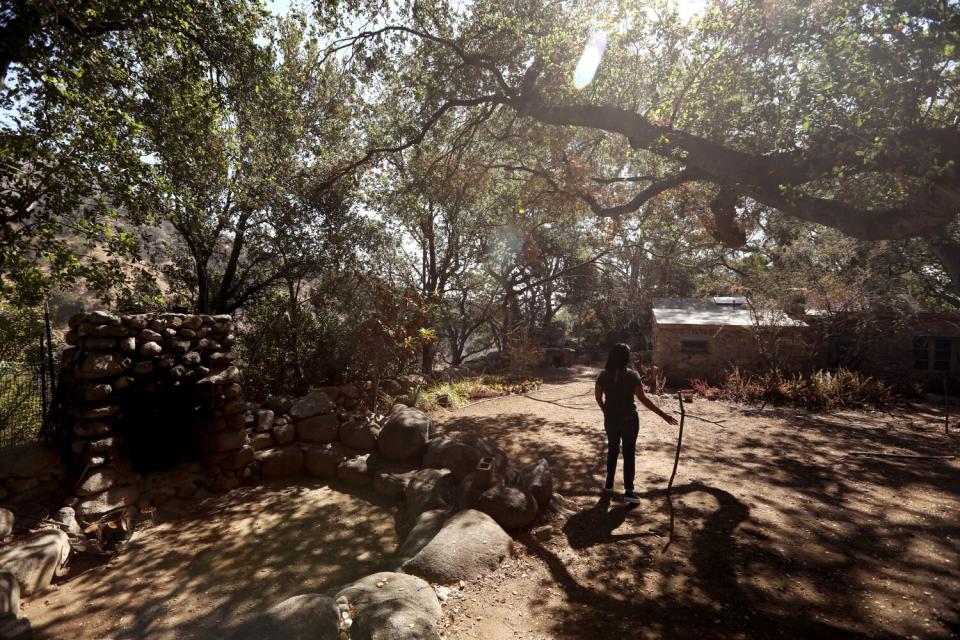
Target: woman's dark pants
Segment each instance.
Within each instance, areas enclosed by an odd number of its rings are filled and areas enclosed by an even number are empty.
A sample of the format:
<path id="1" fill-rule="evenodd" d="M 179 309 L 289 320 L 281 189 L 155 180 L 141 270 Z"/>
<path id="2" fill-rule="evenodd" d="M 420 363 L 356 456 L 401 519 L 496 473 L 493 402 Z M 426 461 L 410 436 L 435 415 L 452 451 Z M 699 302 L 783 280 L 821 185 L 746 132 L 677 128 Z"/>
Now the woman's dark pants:
<path id="1" fill-rule="evenodd" d="M 625 415 L 604 415 L 604 426 L 608 441 L 607 466 L 606 486 L 613 487 L 618 457 L 622 443 L 624 463 L 623 467 L 624 487 L 625 491 L 633 491 L 635 474 L 635 451 L 639 428 L 638 413 L 632 412 Z"/>

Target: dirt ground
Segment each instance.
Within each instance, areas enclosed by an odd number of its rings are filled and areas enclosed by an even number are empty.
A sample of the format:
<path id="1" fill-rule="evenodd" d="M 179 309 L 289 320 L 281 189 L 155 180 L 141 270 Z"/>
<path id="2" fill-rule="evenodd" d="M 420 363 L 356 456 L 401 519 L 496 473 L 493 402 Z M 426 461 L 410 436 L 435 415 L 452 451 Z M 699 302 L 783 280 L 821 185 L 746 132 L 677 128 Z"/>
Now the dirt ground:
<path id="1" fill-rule="evenodd" d="M 225 630 L 252 612 L 260 611 L 296 594 L 322 591 L 386 568 L 385 562 L 396 548 L 395 505 L 372 494 L 354 495 L 319 483 L 302 486 L 270 486 L 242 488 L 208 499 L 185 514 L 138 532 L 119 556 L 108 564 L 82 571 L 82 566 L 37 599 L 31 599 L 23 610 L 38 638 L 54 640 L 171 640 L 226 637 Z"/>
<path id="2" fill-rule="evenodd" d="M 664 491 L 674 458 L 677 429 L 642 411 L 637 454 L 637 488 L 644 500 L 635 508 L 599 496 L 604 476 L 605 439 L 592 391 L 594 370 L 580 369 L 526 397 L 510 397 L 474 405 L 444 417 L 441 430 L 450 434 L 492 436 L 516 461 L 546 457 L 559 480 L 558 492 L 576 502 L 577 512 L 545 542 L 528 535 L 519 536 L 517 557 L 492 576 L 456 589 L 445 605 L 441 631 L 447 639 L 564 638 L 960 638 L 960 461 L 868 458 L 847 455 L 853 451 L 923 454 L 958 454 L 960 436 L 944 436 L 942 414 L 934 410 L 816 414 L 790 409 L 749 407 L 697 399 L 686 407 L 689 413 L 720 424 L 688 417 L 686 422 L 682 456 L 673 491 L 674 536 L 669 536 L 669 507 Z M 664 409 L 677 409 L 676 398 L 654 398 Z"/>
<path id="3" fill-rule="evenodd" d="M 638 508 L 602 497 L 605 437 L 592 396 L 592 369 L 563 372 L 532 394 L 495 399 L 439 416 L 441 431 L 456 435 L 482 435 L 495 439 L 518 462 L 545 457 L 556 475 L 559 492 L 575 504 L 570 520 L 554 521 L 554 535 L 542 540 L 527 533 L 517 536 L 516 555 L 491 576 L 454 587 L 444 606 L 440 629 L 445 639 L 570 638 L 946 638 L 960 635 L 960 460 L 879 459 L 847 455 L 853 451 L 929 454 L 957 453 L 960 437 L 943 436 L 942 415 L 930 407 L 909 411 L 814 414 L 790 409 L 749 407 L 695 399 L 686 423 L 683 454 L 673 493 L 674 535 L 664 489 L 673 462 L 676 429 L 643 412 L 637 458 L 637 489 L 644 497 Z M 121 556 L 107 565 L 72 574 L 51 591 L 28 603 L 25 610 L 40 638 L 221 638 L 229 624 L 297 593 L 323 591 L 385 567 L 395 546 L 395 506 L 372 495 L 344 493 L 320 483 L 308 486 L 242 488 L 203 503 L 197 509 L 138 534 Z M 656 398 L 664 408 L 676 409 L 676 399 Z"/>

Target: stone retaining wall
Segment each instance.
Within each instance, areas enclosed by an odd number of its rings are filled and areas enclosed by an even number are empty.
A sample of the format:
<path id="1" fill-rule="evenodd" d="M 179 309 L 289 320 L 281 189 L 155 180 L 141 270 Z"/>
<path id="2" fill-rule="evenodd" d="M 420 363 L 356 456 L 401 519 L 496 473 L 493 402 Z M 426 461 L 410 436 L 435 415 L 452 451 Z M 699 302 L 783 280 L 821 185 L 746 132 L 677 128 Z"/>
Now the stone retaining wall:
<path id="1" fill-rule="evenodd" d="M 75 315 L 70 322 L 61 388 L 67 411 L 68 461 L 53 451 L 33 446 L 28 454 L 0 453 L 0 502 L 22 503 L 37 498 L 37 488 L 57 489 L 68 498 L 54 518 L 39 516 L 43 530 L 29 535 L 14 532 L 15 514 L 0 510 L 0 559 L 0 604 L 0 622 L 29 631 L 29 622 L 18 618 L 18 597 L 43 592 L 74 549 L 89 550 L 93 543 L 84 526 L 107 517 L 128 532 L 140 511 L 153 507 L 171 511 L 210 493 L 230 490 L 239 485 L 307 475 L 364 487 L 401 501 L 397 529 L 402 542 L 393 559 L 395 571 L 367 576 L 325 597 L 309 593 L 283 602 L 238 628 L 232 638 L 289 639 L 303 623 L 324 638 L 378 637 L 390 629 L 393 637 L 435 637 L 439 603 L 427 580 L 444 585 L 475 578 L 492 570 L 511 553 L 512 538 L 503 530 L 528 527 L 553 500 L 553 479 L 545 461 L 512 468 L 503 449 L 487 439 L 461 440 L 437 435 L 432 418 L 413 408 L 398 404 L 384 417 L 363 408 L 371 405 L 371 383 L 314 389 L 300 398 L 270 398 L 263 406 L 246 402 L 238 384 L 230 317 L 169 314 L 122 316 L 96 312 Z M 135 465 L 136 443 L 149 428 L 156 446 L 188 447 L 196 442 L 197 457 L 162 471 L 142 473 Z M 394 380 L 399 392 L 407 393 L 421 380 Z M 41 550 L 49 571 L 34 571 Z M 324 613 L 322 629 L 317 628 L 318 613 Z M 371 591 L 382 605 L 371 606 Z M 185 421 L 185 425 L 168 424 L 165 419 Z M 94 548 L 109 552 L 99 539 Z"/>
<path id="2" fill-rule="evenodd" d="M 136 443 L 147 437 L 147 456 L 150 446 L 187 449 L 195 446 L 197 454 L 218 453 L 217 474 L 229 477 L 236 483 L 251 475 L 250 462 L 235 452 L 240 450 L 253 417 L 243 401 L 232 349 L 236 341 L 231 317 L 168 313 L 118 316 L 100 311 L 73 315 L 65 339 L 70 348 L 64 351 L 60 394 L 67 408 L 65 429 L 70 433 L 68 466 L 73 470 L 72 503 L 80 517 L 88 520 L 110 511 L 141 502 L 142 494 L 153 486 L 153 479 L 142 476 L 130 457 L 137 452 Z M 200 473 L 203 469 L 200 459 L 180 470 L 182 474 Z M 170 429 L 169 443 L 160 429 Z"/>
<path id="3" fill-rule="evenodd" d="M 388 417 L 370 412 L 372 388 L 370 382 L 318 388 L 299 398 L 273 397 L 262 405 L 247 402 L 237 381 L 240 372 L 235 362 L 233 324 L 230 317 L 169 313 L 121 316 L 98 311 L 74 315 L 66 340 L 71 347 L 64 351 L 61 393 L 67 408 L 68 453 L 65 467 L 50 450 L 41 455 L 43 464 L 27 464 L 33 474 L 0 473 L 0 504 L 29 500 L 31 488 L 61 486 L 61 504 L 73 507 L 80 522 L 90 522 L 126 507 L 176 509 L 180 504 L 245 484 L 304 475 L 370 487 L 387 496 L 403 497 L 419 469 L 447 468 L 443 481 L 443 504 L 482 508 L 510 529 L 529 523 L 538 511 L 529 488 L 520 489 L 522 470 L 508 470 L 505 453 L 489 441 L 467 443 L 436 437 L 431 419 L 420 412 L 398 405 Z M 142 429 L 169 429 L 172 447 L 196 447 L 196 457 L 161 471 L 146 472 L 134 465 L 135 444 Z M 191 399 L 187 426 L 143 423 L 144 407 L 162 411 L 173 389 Z M 480 483 L 472 474 L 478 462 L 483 457 L 492 459 L 501 489 Z M 427 381 L 414 376 L 391 382 L 403 393 Z M 424 509 L 413 507 L 408 519 L 412 524 Z M 166 432 L 152 434 L 164 440 Z"/>

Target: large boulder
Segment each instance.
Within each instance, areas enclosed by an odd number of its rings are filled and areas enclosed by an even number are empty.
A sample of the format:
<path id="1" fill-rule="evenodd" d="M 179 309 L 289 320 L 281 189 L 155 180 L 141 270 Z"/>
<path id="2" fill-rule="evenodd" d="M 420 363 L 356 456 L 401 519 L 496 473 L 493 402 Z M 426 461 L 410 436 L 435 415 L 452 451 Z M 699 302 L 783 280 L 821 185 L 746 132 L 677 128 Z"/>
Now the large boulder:
<path id="1" fill-rule="evenodd" d="M 69 538 L 66 533 L 58 529 L 49 529 L 36 533 L 30 537 L 0 551 L 0 567 L 8 571 L 15 577 L 22 595 L 27 596 L 43 591 L 49 586 L 57 570 L 65 564 L 70 552 Z"/>
<path id="2" fill-rule="evenodd" d="M 140 496 L 139 488 L 135 483 L 126 485 L 115 485 L 105 491 L 80 501 L 76 508 L 76 512 L 79 517 L 86 519 L 104 514 L 115 509 L 136 504 Z"/>
<path id="3" fill-rule="evenodd" d="M 292 417 L 298 420 L 329 413 L 335 408 L 327 394 L 319 390 L 315 390 L 310 392 L 305 396 L 295 401 L 290 408 L 289 412 Z"/>
<path id="4" fill-rule="evenodd" d="M 304 465 L 304 452 L 297 446 L 284 446 L 256 452 L 253 457 L 260 463 L 261 476 L 266 481 L 300 475 L 303 471 Z"/>
<path id="5" fill-rule="evenodd" d="M 453 515 L 418 553 L 402 565 L 403 571 L 423 578 L 433 583 L 450 583 L 462 580 L 470 580 L 493 571 L 511 552 L 512 539 L 490 515 L 474 510 L 466 510 Z"/>
<path id="6" fill-rule="evenodd" d="M 536 500 L 528 493 L 518 488 L 499 484 L 491 487 L 482 493 L 476 503 L 476 508 L 491 516 L 503 527 L 507 529 L 516 529 L 525 527 L 531 524 L 537 515 L 538 509 Z"/>
<path id="7" fill-rule="evenodd" d="M 288 599 L 257 615 L 239 627 L 235 633 L 231 636 L 232 640 L 339 640 L 340 616 L 339 609 L 333 598 L 316 594 L 303 594 Z"/>
<path id="8" fill-rule="evenodd" d="M 439 638 L 435 624 L 441 613 L 440 604 L 433 589 L 428 583 L 417 577 L 398 573 L 380 572 L 365 577 L 345 587 L 336 594 L 337 598 L 345 598 L 354 615 L 350 635 L 353 640 L 401 640 L 416 639 L 435 640 Z"/>
<path id="9" fill-rule="evenodd" d="M 494 476 L 502 476 L 506 468 L 507 460 L 505 452 L 492 441 L 484 438 L 479 438 L 467 441 L 449 437 L 444 436 L 433 439 L 429 442 L 423 460 L 423 466 L 430 468 L 446 468 L 451 470 L 458 481 L 462 481 L 467 475 L 475 470 L 480 460 L 485 457 L 493 459 Z"/>
<path id="10" fill-rule="evenodd" d="M 20 597 L 20 587 L 15 575 L 10 571 L 4 568 L 0 570 L 0 617 L 11 614 L 15 616 L 19 616 Z M 0 634 L 0 638 L 4 637 Z"/>
<path id="11" fill-rule="evenodd" d="M 417 374 L 405 374 L 398 377 L 397 381 L 401 386 L 404 393 L 409 393 L 415 389 L 424 387 L 428 384 L 428 380 L 423 375 Z"/>
<path id="12" fill-rule="evenodd" d="M 455 506 L 457 483 L 451 472 L 446 469 L 423 469 L 413 474 L 405 492 L 407 522 L 413 523 L 421 513 L 435 509 L 451 510 Z"/>
<path id="13" fill-rule="evenodd" d="M 297 438 L 301 441 L 320 444 L 329 443 L 337 440 L 339 431 L 339 424 L 336 415 L 332 414 L 325 414 L 311 417 L 302 420 L 296 423 L 296 430 Z"/>
<path id="14" fill-rule="evenodd" d="M 553 495 L 553 479 L 547 461 L 542 458 L 537 461 L 524 466 L 519 471 L 519 486 L 534 497 L 540 509 L 544 509 L 549 503 Z"/>
<path id="15" fill-rule="evenodd" d="M 327 479 L 335 479 L 338 474 L 338 468 L 349 456 L 345 448 L 338 443 L 329 443 L 324 445 L 309 448 L 305 453 L 305 465 L 308 474 Z"/>
<path id="16" fill-rule="evenodd" d="M 400 461 L 416 459 L 422 457 L 426 450 L 433 428 L 432 420 L 425 413 L 413 408 L 404 408 L 392 413 L 385 424 L 379 435 L 378 447 L 382 455 L 389 460 Z"/>
<path id="17" fill-rule="evenodd" d="M 380 427 L 374 423 L 366 420 L 353 419 L 347 421 L 339 425 L 339 437 L 341 442 L 347 446 L 360 451 L 374 451 L 377 447 L 377 442 L 380 431 Z"/>
<path id="18" fill-rule="evenodd" d="M 0 507 L 0 541 L 12 532 L 15 519 L 14 514 L 8 509 Z"/>
<path id="19" fill-rule="evenodd" d="M 403 543 L 396 552 L 396 556 L 401 564 L 418 554 L 433 538 L 441 529 L 449 516 L 449 512 L 445 509 L 435 509 L 423 513 L 419 515 L 404 539 Z"/>

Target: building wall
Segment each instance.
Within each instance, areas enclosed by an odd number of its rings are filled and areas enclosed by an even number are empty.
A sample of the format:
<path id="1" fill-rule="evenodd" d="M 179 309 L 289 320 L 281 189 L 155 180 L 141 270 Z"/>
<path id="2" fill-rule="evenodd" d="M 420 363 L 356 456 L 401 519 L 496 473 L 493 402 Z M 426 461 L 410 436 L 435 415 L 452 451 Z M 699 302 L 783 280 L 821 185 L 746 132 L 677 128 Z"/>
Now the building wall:
<path id="1" fill-rule="evenodd" d="M 937 388 L 946 376 L 955 383 L 960 379 L 960 316 L 953 314 L 937 314 L 931 313 L 918 315 L 907 318 L 891 318 L 885 323 L 882 317 L 880 323 L 883 333 L 876 339 L 870 340 L 863 352 L 858 368 L 865 374 L 884 379 L 894 383 L 911 382 L 929 382 Z M 951 367 L 950 371 L 924 370 L 914 369 L 914 338 L 921 336 L 952 338 L 953 348 Z"/>
<path id="2" fill-rule="evenodd" d="M 685 383 L 691 377 L 719 381 L 725 372 L 737 367 L 754 371 L 768 368 L 769 364 L 760 349 L 754 328 L 739 326 L 659 325 L 655 323 L 653 329 L 653 363 L 660 367 L 672 383 Z M 807 349 L 804 337 L 806 327 L 779 327 L 770 330 L 770 334 L 764 338 L 764 344 L 768 345 L 768 350 L 776 350 L 778 364 L 787 371 L 803 367 Z M 685 353 L 681 345 L 685 339 L 706 339 L 708 350 L 704 353 Z"/>

